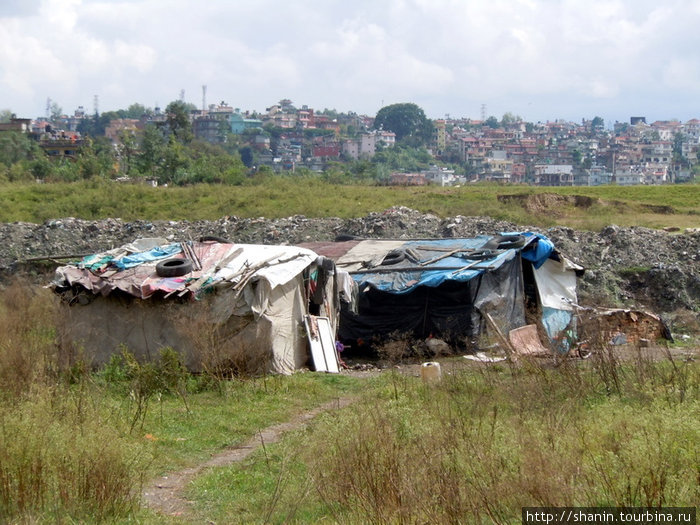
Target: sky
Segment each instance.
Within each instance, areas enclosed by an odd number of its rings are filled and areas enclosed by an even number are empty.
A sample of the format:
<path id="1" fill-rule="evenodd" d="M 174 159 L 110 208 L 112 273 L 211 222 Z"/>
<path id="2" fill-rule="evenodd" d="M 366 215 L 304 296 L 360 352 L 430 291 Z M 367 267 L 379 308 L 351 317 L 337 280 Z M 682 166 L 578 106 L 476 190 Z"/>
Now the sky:
<path id="1" fill-rule="evenodd" d="M 628 123 L 630 116 L 645 116 L 647 121 L 700 118 L 700 0 L 155 0 L 0 0 L 0 110 L 8 109 L 23 119 L 45 116 L 48 98 L 70 115 L 80 106 L 93 114 L 96 100 L 99 112 L 128 108 L 134 102 L 153 109 L 181 98 L 199 107 L 224 101 L 237 109 L 262 112 L 282 99 L 291 99 L 295 106 L 372 115 L 388 104 L 411 102 L 421 107 L 429 118 L 478 118 L 511 113 L 531 122 L 604 118 L 608 127 L 616 121 Z"/>

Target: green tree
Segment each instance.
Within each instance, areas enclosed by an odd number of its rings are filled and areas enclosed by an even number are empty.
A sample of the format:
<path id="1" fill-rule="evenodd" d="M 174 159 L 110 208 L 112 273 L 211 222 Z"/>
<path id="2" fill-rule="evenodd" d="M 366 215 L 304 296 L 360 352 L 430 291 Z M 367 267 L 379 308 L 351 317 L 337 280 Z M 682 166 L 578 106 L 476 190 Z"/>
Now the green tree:
<path id="1" fill-rule="evenodd" d="M 673 144 L 672 149 L 674 161 L 678 163 L 685 161 L 683 154 L 683 149 L 684 135 L 680 132 L 675 132 L 673 138 Z"/>
<path id="2" fill-rule="evenodd" d="M 510 112 L 506 112 L 503 116 L 501 122 L 502 127 L 506 127 L 512 124 L 514 124 L 522 121 L 522 117 L 521 117 Z"/>
<path id="3" fill-rule="evenodd" d="M 8 167 L 23 160 L 29 160 L 44 156 L 43 152 L 35 141 L 30 138 L 27 134 L 15 131 L 9 131 L 0 133 L 0 162 Z"/>
<path id="4" fill-rule="evenodd" d="M 9 123 L 13 117 L 15 115 L 8 109 L 2 109 L 4 110 L 0 110 L 0 123 Z"/>
<path id="5" fill-rule="evenodd" d="M 423 145 L 429 142 L 432 138 L 433 126 L 432 122 L 426 118 L 424 111 L 414 103 L 398 103 L 381 108 L 375 117 L 374 128 L 395 132 L 397 141 L 416 146 Z"/>
<path id="6" fill-rule="evenodd" d="M 118 112 L 113 111 L 109 111 L 101 114 L 96 114 L 89 118 L 82 119 L 78 125 L 77 130 L 81 135 L 95 137 L 104 136 L 106 128 L 112 120 L 122 118 Z"/>
<path id="7" fill-rule="evenodd" d="M 166 144 L 164 136 L 160 129 L 154 125 L 148 125 L 144 130 L 139 153 L 136 156 L 136 164 L 140 173 L 147 177 L 154 177 L 162 161 Z"/>
<path id="8" fill-rule="evenodd" d="M 77 171 L 81 179 L 88 179 L 96 177 L 108 177 L 115 172 L 114 168 L 116 161 L 111 143 L 106 137 L 93 137 L 84 141 L 79 153 L 76 164 Z"/>
<path id="9" fill-rule="evenodd" d="M 142 105 L 137 103 L 134 103 L 129 106 L 125 113 L 125 118 L 138 119 L 142 118 L 144 115 L 151 116 L 154 114 L 153 110 Z"/>
<path id="10" fill-rule="evenodd" d="M 254 164 L 254 153 L 252 148 L 248 145 L 240 147 L 239 152 L 241 160 L 246 167 L 251 168 Z"/>
<path id="11" fill-rule="evenodd" d="M 493 129 L 495 129 L 499 127 L 499 122 L 497 118 L 493 116 L 489 116 L 484 123 L 487 126 Z"/>
<path id="12" fill-rule="evenodd" d="M 119 134 L 119 144 L 117 147 L 117 154 L 120 161 L 120 168 L 126 175 L 130 174 L 134 165 L 138 150 L 138 146 L 136 138 L 130 131 L 125 130 L 121 130 Z"/>
<path id="13" fill-rule="evenodd" d="M 189 182 L 187 170 L 190 164 L 190 159 L 187 157 L 184 146 L 176 140 L 175 135 L 171 135 L 166 146 L 163 151 L 162 161 L 158 167 L 157 176 L 159 183 L 168 183 L 185 184 Z"/>
<path id="14" fill-rule="evenodd" d="M 581 165 L 583 156 L 580 150 L 577 149 L 572 152 L 572 161 L 573 159 L 574 166 L 579 166 Z"/>
<path id="15" fill-rule="evenodd" d="M 376 165 L 383 165 L 387 167 L 391 170 L 396 170 L 412 172 L 428 168 L 434 160 L 428 151 L 424 148 L 415 148 L 400 144 L 392 148 L 383 149 L 375 154 L 372 158 L 372 163 Z"/>
<path id="16" fill-rule="evenodd" d="M 63 114 L 63 110 L 62 109 L 56 102 L 52 102 L 49 107 L 50 115 L 50 120 L 51 122 L 55 122 L 60 118 L 61 118 Z"/>
<path id="17" fill-rule="evenodd" d="M 170 103 L 166 108 L 166 124 L 168 129 L 180 142 L 185 143 L 192 141 L 194 136 L 189 116 L 191 110 L 190 105 L 178 100 Z"/>

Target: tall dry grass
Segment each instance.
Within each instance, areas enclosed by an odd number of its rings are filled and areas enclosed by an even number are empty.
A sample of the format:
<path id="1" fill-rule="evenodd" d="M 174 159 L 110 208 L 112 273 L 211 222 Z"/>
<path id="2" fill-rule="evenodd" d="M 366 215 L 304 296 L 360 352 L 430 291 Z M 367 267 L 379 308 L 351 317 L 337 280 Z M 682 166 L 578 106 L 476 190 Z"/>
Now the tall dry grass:
<path id="1" fill-rule="evenodd" d="M 23 282 L 16 282 L 0 292 L 0 377 L 2 387 L 0 398 L 0 522 L 58 522 L 71 519 L 97 522 L 127 515 L 138 507 L 138 494 L 135 490 L 152 454 L 145 446 L 135 445 L 128 437 L 128 423 L 111 409 L 108 397 L 102 395 L 81 363 L 61 354 L 55 342 L 56 332 L 53 297 L 48 291 Z"/>
<path id="2" fill-rule="evenodd" d="M 697 476 L 700 436 L 700 367 L 695 363 L 653 359 L 641 352 L 638 357 L 623 361 L 605 354 L 583 362 L 565 362 L 556 367 L 534 363 L 512 367 L 502 366 L 470 367 L 444 376 L 440 385 L 430 387 L 396 374 L 388 378 L 377 399 L 350 408 L 347 413 L 317 431 L 318 439 L 309 441 L 308 462 L 316 492 L 339 523 L 509 523 L 520 520 L 520 509 L 525 506 L 691 506 L 700 500 L 700 484 Z"/>

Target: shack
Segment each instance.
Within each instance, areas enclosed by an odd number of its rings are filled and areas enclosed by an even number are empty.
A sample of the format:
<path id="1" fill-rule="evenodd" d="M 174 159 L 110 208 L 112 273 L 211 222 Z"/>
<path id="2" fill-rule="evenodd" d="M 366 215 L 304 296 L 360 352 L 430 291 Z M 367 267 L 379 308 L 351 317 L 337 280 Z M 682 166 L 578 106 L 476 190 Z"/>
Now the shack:
<path id="1" fill-rule="evenodd" d="M 302 245 L 334 260 L 340 276 L 347 272 L 349 279 L 339 286 L 343 303 L 339 327 L 339 340 L 353 348 L 369 347 L 397 334 L 408 335 L 417 338 L 439 338 L 449 343 L 451 347 L 469 351 L 478 348 L 479 336 L 487 330 L 487 320 L 492 320 L 503 334 L 526 325 L 536 325 L 545 338 L 556 341 L 562 332 L 575 325 L 577 275 L 581 275 L 584 269 L 559 252 L 546 236 L 531 232 L 506 232 L 497 235 L 468 238 L 400 240 L 354 239 L 330 243 L 308 243 Z"/>
<path id="2" fill-rule="evenodd" d="M 223 369 L 272 372 L 287 374 L 310 363 L 309 338 L 304 329 L 310 316 L 323 318 L 334 333 L 337 327 L 338 316 L 333 263 L 310 250 L 299 247 L 235 244 L 221 239 L 211 240 L 204 238 L 199 241 L 171 242 L 164 239 L 142 239 L 115 249 L 85 257 L 80 261 L 59 267 L 51 286 L 62 298 L 63 332 L 59 335 L 63 344 L 94 365 L 104 364 L 115 353 L 125 348 L 140 359 L 155 358 L 161 348 L 170 347 L 179 352 L 190 370 Z"/>

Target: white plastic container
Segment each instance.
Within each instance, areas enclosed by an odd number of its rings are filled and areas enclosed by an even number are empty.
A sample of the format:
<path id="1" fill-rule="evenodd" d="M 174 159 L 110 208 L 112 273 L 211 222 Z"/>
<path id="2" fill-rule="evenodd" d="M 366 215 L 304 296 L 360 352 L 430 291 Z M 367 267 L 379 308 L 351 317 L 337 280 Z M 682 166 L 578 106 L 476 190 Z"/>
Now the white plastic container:
<path id="1" fill-rule="evenodd" d="M 424 383 L 428 384 L 433 383 L 439 382 L 441 379 L 441 368 L 439 362 L 424 362 L 421 367 L 421 377 Z"/>

